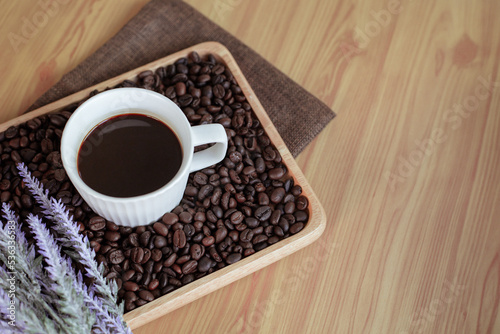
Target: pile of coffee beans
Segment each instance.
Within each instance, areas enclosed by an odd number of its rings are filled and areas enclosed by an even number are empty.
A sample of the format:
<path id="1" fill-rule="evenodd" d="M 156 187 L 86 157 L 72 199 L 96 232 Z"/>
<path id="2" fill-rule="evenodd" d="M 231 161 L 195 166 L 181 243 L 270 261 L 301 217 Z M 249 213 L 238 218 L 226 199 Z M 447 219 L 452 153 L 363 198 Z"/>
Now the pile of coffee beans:
<path id="1" fill-rule="evenodd" d="M 104 265 L 106 278 L 116 280 L 119 288 L 119 299 L 125 301 L 125 311 L 130 311 L 178 288 L 244 258 L 302 230 L 309 218 L 308 200 L 289 174 L 280 154 L 271 142 L 230 71 L 211 54 L 203 58 L 193 51 L 188 57 L 179 59 L 173 64 L 150 71 L 141 72 L 135 81 L 126 80 L 117 87 L 140 87 L 158 92 L 173 100 L 182 109 L 192 125 L 219 123 L 225 127 L 229 143 L 226 158 L 218 164 L 191 174 L 182 202 L 173 210 L 151 225 L 133 228 L 119 226 L 95 214 L 83 200 L 70 182 L 63 168 L 59 150 L 62 131 L 66 122 L 78 105 L 69 106 L 63 111 L 38 117 L 0 133 L 0 200 L 9 203 L 24 219 L 30 211 L 36 214 L 41 211 L 19 177 L 15 164 L 23 161 L 52 196 L 63 202 L 80 226 L 80 232 L 87 236 L 96 254 L 96 260 Z M 30 235 L 25 225 L 23 230 Z"/>

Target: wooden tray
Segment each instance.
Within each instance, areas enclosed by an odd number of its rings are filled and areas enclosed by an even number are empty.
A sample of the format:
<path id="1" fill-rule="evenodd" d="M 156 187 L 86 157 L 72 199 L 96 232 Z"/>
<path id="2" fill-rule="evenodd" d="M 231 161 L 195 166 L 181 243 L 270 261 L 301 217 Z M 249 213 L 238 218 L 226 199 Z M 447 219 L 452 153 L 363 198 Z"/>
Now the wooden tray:
<path id="1" fill-rule="evenodd" d="M 301 186 L 304 194 L 309 199 L 309 219 L 304 229 L 298 233 L 274 244 L 236 263 L 223 268 L 169 293 L 143 306 L 128 312 L 124 318 L 132 329 L 137 328 L 153 320 L 254 272 L 310 244 L 320 237 L 325 228 L 326 220 L 325 212 L 314 193 L 258 99 L 229 51 L 221 44 L 214 42 L 206 42 L 183 50 L 88 88 L 11 120 L 0 125 L 0 132 L 5 131 L 9 126 L 17 125 L 40 115 L 59 110 L 73 103 L 88 98 L 90 92 L 96 89 L 101 91 L 108 87 L 113 87 L 127 79 L 133 79 L 142 71 L 155 69 L 172 63 L 179 58 L 187 56 L 190 52 L 195 51 L 201 56 L 212 54 L 229 68 L 242 90 L 252 108 L 272 142 L 279 151 L 283 160 L 295 182 Z"/>

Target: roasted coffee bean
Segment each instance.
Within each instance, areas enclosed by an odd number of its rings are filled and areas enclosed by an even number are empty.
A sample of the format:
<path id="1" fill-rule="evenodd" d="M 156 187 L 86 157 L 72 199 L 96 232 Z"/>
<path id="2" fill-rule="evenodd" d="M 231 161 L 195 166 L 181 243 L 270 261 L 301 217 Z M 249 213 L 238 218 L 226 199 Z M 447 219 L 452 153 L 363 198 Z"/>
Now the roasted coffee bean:
<path id="1" fill-rule="evenodd" d="M 131 259 L 134 263 L 138 264 L 142 263 L 142 262 L 144 258 L 144 251 L 143 249 L 139 247 L 136 247 L 132 249 L 132 251 L 130 255 Z"/>
<path id="2" fill-rule="evenodd" d="M 212 260 L 207 257 L 202 257 L 198 262 L 198 268 L 197 266 L 198 271 L 204 273 L 208 271 L 212 266 Z"/>
<path id="3" fill-rule="evenodd" d="M 209 196 L 209 194 L 213 191 L 214 187 L 212 185 L 208 184 L 201 187 L 198 193 L 198 198 L 199 200 L 203 200 L 205 197 Z"/>
<path id="4" fill-rule="evenodd" d="M 239 238 L 242 242 L 250 242 L 252 240 L 253 236 L 253 232 L 252 230 L 247 228 L 240 233 Z"/>
<path id="5" fill-rule="evenodd" d="M 140 244 L 144 247 L 148 246 L 150 238 L 151 238 L 151 233 L 150 231 L 146 231 L 140 234 L 139 240 Z"/>
<path id="6" fill-rule="evenodd" d="M 151 255 L 151 250 L 147 248 L 144 248 L 143 251 L 144 251 L 144 255 L 142 260 L 141 263 L 143 264 L 145 263 L 150 259 Z"/>
<path id="7" fill-rule="evenodd" d="M 49 153 L 46 159 L 46 160 L 52 167 L 57 168 L 61 168 L 63 167 L 61 157 L 59 152 L 53 152 Z"/>
<path id="8" fill-rule="evenodd" d="M 148 290 L 152 291 L 153 290 L 157 289 L 159 286 L 159 280 L 157 279 L 153 279 L 148 285 Z"/>
<path id="9" fill-rule="evenodd" d="M 264 229 L 263 226 L 259 226 L 257 227 L 252 230 L 255 235 L 263 233 Z"/>
<path id="10" fill-rule="evenodd" d="M 139 287 L 137 283 L 130 281 L 126 281 L 128 282 L 124 282 L 122 286 L 125 290 L 130 291 L 135 291 L 139 290 Z"/>
<path id="11" fill-rule="evenodd" d="M 177 264 L 181 265 L 185 263 L 191 259 L 191 256 L 187 254 L 188 255 L 184 255 L 178 258 L 176 261 Z"/>
<path id="12" fill-rule="evenodd" d="M 182 222 L 187 224 L 192 222 L 192 215 L 188 212 L 185 211 L 179 214 L 179 220 Z"/>
<path id="13" fill-rule="evenodd" d="M 152 273 L 153 272 L 153 268 L 154 264 L 153 260 L 149 261 L 148 261 L 142 266 L 144 267 L 144 271 L 148 273 Z"/>
<path id="14" fill-rule="evenodd" d="M 266 242 L 262 242 L 254 245 L 254 250 L 257 252 L 267 247 L 268 245 L 268 243 Z"/>
<path id="15" fill-rule="evenodd" d="M 258 234 L 257 236 L 256 234 L 252 240 L 252 243 L 257 244 L 264 242 L 268 240 L 268 237 L 266 235 L 262 234 Z"/>
<path id="16" fill-rule="evenodd" d="M 221 262 L 222 260 L 222 259 L 219 254 L 218 254 L 216 249 L 214 247 L 210 247 L 209 249 L 209 253 L 212 258 L 217 262 Z"/>
<path id="17" fill-rule="evenodd" d="M 93 248 L 93 249 L 96 253 L 99 252 L 101 245 L 101 244 L 96 241 L 92 240 L 94 241 L 90 241 L 90 247 Z"/>
<path id="18" fill-rule="evenodd" d="M 285 213 L 290 214 L 292 214 L 295 210 L 296 207 L 294 202 L 287 202 L 285 205 L 284 209 Z M 286 203 L 286 200 L 285 201 Z"/>
<path id="19" fill-rule="evenodd" d="M 128 237 L 129 242 L 132 247 L 138 247 L 140 245 L 139 242 L 139 237 L 137 233 L 131 233 Z"/>
<path id="20" fill-rule="evenodd" d="M 195 227 L 191 224 L 188 224 L 184 225 L 183 229 L 187 239 L 190 239 L 196 232 Z"/>
<path id="21" fill-rule="evenodd" d="M 200 243 L 205 236 L 203 233 L 199 233 L 195 235 L 192 239 L 192 241 L 196 243 Z"/>
<path id="22" fill-rule="evenodd" d="M 216 239 L 212 236 L 208 236 L 204 238 L 203 238 L 202 242 L 203 246 L 208 247 L 214 244 L 215 240 Z"/>
<path id="23" fill-rule="evenodd" d="M 191 283 L 193 280 L 194 282 L 194 275 L 190 274 L 189 274 L 181 278 L 181 281 L 183 285 L 185 285 Z"/>
<path id="24" fill-rule="evenodd" d="M 279 237 L 283 237 L 284 236 L 284 232 L 282 228 L 279 226 L 274 226 L 273 229 L 274 234 Z"/>
<path id="25" fill-rule="evenodd" d="M 196 221 L 205 222 L 206 218 L 206 216 L 205 212 L 196 212 L 194 216 L 194 220 Z"/>
<path id="26" fill-rule="evenodd" d="M 203 253 L 203 248 L 198 244 L 193 244 L 190 248 L 190 252 L 191 258 L 197 261 L 203 256 L 204 252 Z"/>
<path id="27" fill-rule="evenodd" d="M 307 221 L 308 217 L 308 214 L 304 211 L 296 211 L 293 215 L 293 216 L 297 222 L 303 222 Z"/>
<path id="28" fill-rule="evenodd" d="M 182 275 L 182 270 L 180 266 L 177 264 L 175 263 L 171 266 L 172 270 L 174 270 L 178 275 Z"/>
<path id="29" fill-rule="evenodd" d="M 169 286 L 164 287 L 161 291 L 162 296 L 163 294 L 167 294 L 172 291 L 175 290 L 175 286 L 171 285 L 167 285 Z"/>
<path id="30" fill-rule="evenodd" d="M 290 233 L 295 234 L 299 232 L 303 229 L 304 225 L 302 222 L 298 222 L 294 224 L 290 227 Z"/>
<path id="31" fill-rule="evenodd" d="M 144 273 L 138 272 L 137 272 L 134 278 L 134 281 L 139 284 L 142 284 L 142 280 Z"/>
<path id="32" fill-rule="evenodd" d="M 181 96 L 185 94 L 186 94 L 186 84 L 183 82 L 177 82 L 175 85 L 175 91 L 177 96 Z"/>
<path id="33" fill-rule="evenodd" d="M 173 265 L 177 259 L 177 255 L 176 253 L 172 253 L 163 263 L 164 267 L 169 267 Z"/>
<path id="34" fill-rule="evenodd" d="M 190 60 L 194 63 L 200 63 L 201 61 L 201 59 L 199 55 L 196 51 L 192 51 L 188 56 Z"/>
<path id="35" fill-rule="evenodd" d="M 213 208 L 213 212 L 216 218 L 217 219 L 221 219 L 224 215 L 224 213 L 221 207 L 217 206 L 214 206 Z M 214 221 L 208 220 L 211 222 L 216 222 Z M 226 216 L 225 218 L 227 218 Z M 234 210 L 233 211 L 234 213 Z M 231 213 L 232 215 L 232 212 Z M 229 213 L 228 214 L 229 216 Z"/>
<path id="36" fill-rule="evenodd" d="M 182 273 L 185 275 L 191 274 L 192 273 L 197 269 L 198 263 L 196 260 L 191 260 L 184 263 L 184 265 L 182 267 Z"/>
<path id="37" fill-rule="evenodd" d="M 274 168 L 270 170 L 268 174 L 270 179 L 273 180 L 277 180 L 281 178 L 285 175 L 285 171 L 283 168 L 279 167 L 278 168 Z"/>
<path id="38" fill-rule="evenodd" d="M 151 259 L 155 262 L 160 261 L 162 258 L 162 251 L 160 249 L 156 248 L 152 250 L 151 251 Z"/>
<path id="39" fill-rule="evenodd" d="M 273 236 L 274 232 L 273 231 L 273 227 L 275 226 L 270 225 L 268 226 L 264 229 L 264 234 L 268 237 L 269 237 Z"/>
<path id="40" fill-rule="evenodd" d="M 125 310 L 126 312 L 131 311 L 136 308 L 136 306 L 134 302 L 130 301 L 126 301 L 125 304 Z"/>
<path id="41" fill-rule="evenodd" d="M 111 242 L 115 242 L 119 240 L 121 237 L 120 233 L 115 231 L 106 231 L 104 235 L 104 238 L 109 241 Z"/>
<path id="42" fill-rule="evenodd" d="M 228 232 L 226 227 L 222 226 L 224 227 L 219 228 L 215 233 L 215 243 L 219 243 L 220 242 L 226 238 Z"/>
<path id="43" fill-rule="evenodd" d="M 122 251 L 123 250 L 114 250 L 108 253 L 108 259 L 109 263 L 115 264 L 119 264 L 123 262 L 125 259 L 125 257 Z"/>
<path id="44" fill-rule="evenodd" d="M 153 295 L 150 291 L 146 290 L 142 290 L 138 292 L 139 299 L 140 298 L 148 302 L 155 300 Z"/>
<path id="45" fill-rule="evenodd" d="M 193 180 L 194 182 L 199 185 L 206 185 L 208 181 L 208 176 L 205 174 L 201 172 L 196 172 L 193 178 Z"/>
<path id="46" fill-rule="evenodd" d="M 164 223 L 169 226 L 173 225 L 178 222 L 179 219 L 177 215 L 173 213 L 165 213 L 162 218 L 163 223 Z"/>
<path id="47" fill-rule="evenodd" d="M 284 220 L 285 219 L 289 224 L 291 224 L 295 223 L 296 219 L 294 215 L 290 214 L 286 214 L 282 216 Z"/>
<path id="48" fill-rule="evenodd" d="M 19 163 L 22 162 L 22 159 L 18 151 L 12 151 L 10 157 L 11 155 L 11 160 L 15 162 L 15 163 Z"/>
<path id="49" fill-rule="evenodd" d="M 18 133 L 18 128 L 15 126 L 10 126 L 5 132 L 5 138 L 10 139 L 16 137 Z"/>
<path id="50" fill-rule="evenodd" d="M 22 205 L 25 209 L 29 209 L 33 206 L 33 202 L 32 201 L 31 196 L 25 194 L 21 196 L 21 201 Z"/>
<path id="51" fill-rule="evenodd" d="M 213 88 L 213 95 L 217 98 L 221 99 L 224 98 L 225 94 L 225 90 L 223 86 L 219 84 L 216 84 Z"/>
<path id="52" fill-rule="evenodd" d="M 226 259 L 226 263 L 228 264 L 232 264 L 239 261 L 242 257 L 242 254 L 238 253 L 233 253 L 229 255 L 228 256 Z"/>
<path id="53" fill-rule="evenodd" d="M 132 302 L 136 301 L 138 297 L 137 296 L 134 292 L 130 291 L 127 291 L 124 295 L 123 299 L 127 302 Z"/>
<path id="54" fill-rule="evenodd" d="M 157 262 L 156 261 L 153 267 L 153 273 L 157 273 L 161 271 L 163 268 L 163 263 L 160 261 Z M 160 259 L 161 261 L 161 258 Z"/>
<path id="55" fill-rule="evenodd" d="M 180 248 L 184 248 L 186 244 L 186 237 L 184 231 L 180 229 L 179 229 L 177 230 L 176 230 L 173 236 L 173 242 L 174 246 Z"/>
<path id="56" fill-rule="evenodd" d="M 168 277 L 166 273 L 161 273 L 159 276 L 159 284 L 158 288 L 163 289 L 166 285 L 167 287 L 168 281 Z"/>
<path id="57" fill-rule="evenodd" d="M 131 269 L 126 271 L 122 274 L 122 279 L 123 281 L 127 281 L 131 280 L 134 276 L 135 275 L 135 271 Z"/>
<path id="58" fill-rule="evenodd" d="M 299 210 L 304 210 L 306 209 L 308 205 L 308 201 L 306 197 L 304 196 L 299 196 L 295 202 L 296 208 Z"/>
<path id="59" fill-rule="evenodd" d="M 280 240 L 279 237 L 275 236 L 273 236 L 269 238 L 267 242 L 271 245 L 279 241 Z"/>
<path id="60" fill-rule="evenodd" d="M 258 226 L 260 221 L 253 217 L 248 217 L 246 218 L 245 219 L 245 224 L 250 228 L 254 228 Z"/>
<path id="61" fill-rule="evenodd" d="M 302 192 L 302 188 L 298 185 L 296 185 L 292 187 L 291 191 L 294 196 L 300 196 Z"/>
<path id="62" fill-rule="evenodd" d="M 6 179 L 4 179 L 0 181 L 0 190 L 5 191 L 9 189 L 11 184 L 10 180 Z"/>
<path id="63" fill-rule="evenodd" d="M 22 136 L 20 140 L 19 141 L 19 146 L 23 147 L 27 147 L 29 145 L 30 141 L 27 136 Z"/>
<path id="64" fill-rule="evenodd" d="M 142 306 L 148 303 L 148 301 L 142 299 L 138 299 L 135 303 L 135 306 L 138 307 Z"/>
<path id="65" fill-rule="evenodd" d="M 166 246 L 167 244 L 167 239 L 164 237 L 160 235 L 156 235 L 154 241 L 154 247 L 161 249 L 161 248 Z"/>
<path id="66" fill-rule="evenodd" d="M 256 218 L 261 221 L 265 221 L 269 219 L 272 213 L 272 209 L 268 206 L 262 206 L 256 209 L 254 214 L 255 218 Z"/>
<path id="67" fill-rule="evenodd" d="M 232 213 L 230 218 L 231 222 L 232 223 L 236 225 L 241 223 L 243 221 L 244 217 L 243 213 L 239 211 L 234 211 L 236 212 Z"/>
<path id="68" fill-rule="evenodd" d="M 155 231 L 157 233 L 164 237 L 167 236 L 168 232 L 168 228 L 165 224 L 158 222 L 157 222 L 153 224 L 153 228 Z"/>
<path id="69" fill-rule="evenodd" d="M 103 254 L 105 254 L 110 250 L 111 250 L 112 247 L 109 245 L 101 245 L 99 252 Z"/>
<path id="70" fill-rule="evenodd" d="M 278 224 L 281 217 L 281 211 L 279 210 L 274 210 L 270 218 L 270 222 L 272 225 L 276 225 Z"/>
<path id="71" fill-rule="evenodd" d="M 282 218 L 281 220 L 280 218 L 279 226 L 283 232 L 283 234 L 284 234 L 288 233 L 289 229 L 289 225 L 290 226 L 287 220 Z"/>
<path id="72" fill-rule="evenodd" d="M 269 205 L 270 201 L 268 196 L 267 194 L 262 192 L 258 194 L 258 201 L 260 205 Z"/>
<path id="73" fill-rule="evenodd" d="M 177 83 L 178 82 L 186 82 L 188 80 L 188 76 L 186 74 L 182 73 L 177 73 L 179 74 L 174 75 L 171 80 L 173 84 Z"/>
<path id="74" fill-rule="evenodd" d="M 201 75 L 197 78 L 196 82 L 200 85 L 204 85 L 205 84 L 209 81 L 210 81 L 210 75 L 204 74 L 202 75 Z"/>
<path id="75" fill-rule="evenodd" d="M 285 190 L 283 187 L 279 187 L 275 189 L 274 189 L 270 197 L 271 202 L 276 203 L 280 203 L 283 199 L 285 195 Z"/>

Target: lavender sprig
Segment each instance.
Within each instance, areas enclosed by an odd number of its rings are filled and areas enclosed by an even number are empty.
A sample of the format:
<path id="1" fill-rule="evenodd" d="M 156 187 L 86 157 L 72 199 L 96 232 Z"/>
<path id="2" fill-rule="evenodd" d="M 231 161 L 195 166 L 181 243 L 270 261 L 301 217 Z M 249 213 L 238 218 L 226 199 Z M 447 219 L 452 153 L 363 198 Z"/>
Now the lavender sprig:
<path id="1" fill-rule="evenodd" d="M 25 301 L 31 307 L 25 309 L 34 312 L 33 318 L 45 318 L 52 321 L 47 329 L 53 328 L 52 322 L 59 324 L 62 320 L 52 307 L 53 300 L 57 299 L 57 295 L 46 286 L 46 275 L 42 269 L 42 257 L 35 258 L 35 250 L 34 246 L 29 246 L 16 216 L 7 203 L 3 203 L 2 207 L 3 215 L 7 222 L 15 225 L 15 241 L 14 245 L 9 244 L 12 234 L 7 224 L 4 226 L 0 220 L 0 261 L 6 265 L 11 265 L 8 270 L 0 265 L 0 284 L 2 288 L 9 290 L 9 285 L 6 281 L 14 275 L 16 280 L 16 299 L 19 301 Z M 8 255 L 14 253 L 14 263 L 10 262 Z"/>
<path id="2" fill-rule="evenodd" d="M 10 303 L 10 299 L 4 289 L 0 288 L 0 327 L 1 333 L 37 333 L 56 334 L 61 332 L 56 325 L 50 318 L 39 316 L 36 312 L 32 312 L 32 309 L 27 305 L 18 300 L 16 302 L 16 307 L 15 320 L 10 319 L 10 312 L 6 305 Z"/>
<path id="3" fill-rule="evenodd" d="M 56 292 L 60 298 L 56 302 L 58 306 L 59 313 L 63 315 L 64 326 L 64 330 L 70 333 L 90 333 L 91 329 L 95 322 L 95 316 L 86 308 L 83 296 L 74 289 L 72 275 L 70 274 L 71 268 L 60 254 L 60 248 L 55 242 L 54 238 L 42 223 L 39 218 L 29 213 L 27 221 L 32 231 L 38 247 L 39 253 L 43 255 L 47 265 L 45 268 L 52 282 L 52 290 Z"/>
<path id="4" fill-rule="evenodd" d="M 79 227 L 70 216 L 63 203 L 49 196 L 47 191 L 42 188 L 39 181 L 34 178 L 24 164 L 21 163 L 16 166 L 26 185 L 31 191 L 37 201 L 44 210 L 43 213 L 57 224 L 52 227 L 57 233 L 59 239 L 65 247 L 73 248 L 77 251 L 68 253 L 72 259 L 84 265 L 86 269 L 86 275 L 94 280 L 94 288 L 96 292 L 103 296 L 106 306 L 112 314 L 119 315 L 123 314 L 123 305 L 117 306 L 117 288 L 116 284 L 113 280 L 108 284 L 102 273 L 103 271 L 102 266 L 98 267 L 95 259 L 95 251 L 91 248 L 87 237 L 79 234 Z"/>
<path id="5" fill-rule="evenodd" d="M 7 281 L 11 274 L 4 266 L 0 264 L 0 333 L 81 333 L 87 333 L 91 326 L 93 333 L 116 333 L 133 334 L 123 321 L 121 315 L 111 315 L 103 304 L 103 300 L 84 284 L 81 273 L 75 274 L 70 259 L 60 254 L 60 248 L 53 237 L 38 217 L 30 214 L 27 219 L 39 247 L 40 258 L 35 259 L 34 246 L 29 247 L 15 215 L 8 205 L 4 203 L 3 208 L 4 216 L 11 226 L 3 226 L 0 221 L 0 248 L 6 252 L 0 252 L 0 261 L 6 264 L 7 243 L 12 233 L 7 232 L 8 228 L 16 231 L 15 253 L 19 259 L 11 270 L 15 272 L 17 281 L 19 285 L 16 289 L 16 319 L 14 326 L 10 325 L 7 317 L 10 298 L 5 294 L 5 290 L 9 288 Z M 30 269 L 37 272 L 30 272 L 31 282 L 22 278 L 27 276 L 23 272 Z M 44 255 L 47 265 L 44 272 L 41 268 L 41 261 Z M 77 327 L 68 325 L 68 321 L 74 321 L 78 317 Z M 31 289 L 31 284 L 41 287 L 35 290 Z M 53 308 L 54 304 L 58 306 L 57 313 Z"/>
<path id="6" fill-rule="evenodd" d="M 114 281 L 109 282 L 102 276 L 103 270 L 102 265 L 98 267 L 96 261 L 94 260 L 95 254 L 94 250 L 90 247 L 87 237 L 83 236 L 79 233 L 79 228 L 70 215 L 63 203 L 49 196 L 47 190 L 44 191 L 39 181 L 32 176 L 24 164 L 18 164 L 19 173 L 23 178 L 26 185 L 31 191 L 37 201 L 44 211 L 42 213 L 55 222 L 53 229 L 56 233 L 63 246 L 77 250 L 75 251 L 65 251 L 72 259 L 84 265 L 86 270 L 86 276 L 90 277 L 95 281 L 89 290 L 81 278 L 81 274 L 75 275 L 73 271 L 70 272 L 74 284 L 73 287 L 78 293 L 82 295 L 87 306 L 91 310 L 97 315 L 97 321 L 93 330 L 97 332 L 109 333 L 111 331 L 114 333 L 122 333 L 133 334 L 123 320 L 123 303 L 117 306 L 117 287 Z"/>
<path id="7" fill-rule="evenodd" d="M 103 304 L 102 298 L 95 296 L 92 289 L 88 289 L 84 283 L 81 273 L 75 274 L 69 258 L 60 255 L 60 248 L 55 242 L 54 238 L 44 226 L 39 218 L 30 214 L 27 219 L 27 221 L 32 229 L 39 248 L 39 252 L 44 256 L 48 266 L 46 268 L 52 281 L 57 284 L 53 288 L 57 291 L 61 291 L 60 287 L 63 287 L 62 291 L 71 291 L 69 296 L 73 297 L 77 296 L 72 307 L 78 309 L 85 309 L 87 314 L 80 318 L 84 319 L 94 314 L 96 315 L 92 330 L 95 332 L 125 334 L 131 334 L 131 331 L 123 323 L 121 316 L 115 316 L 111 315 Z M 59 305 L 60 311 L 68 309 Z M 68 312 L 75 315 L 74 310 L 69 309 Z M 82 332 L 85 333 L 85 329 L 81 328 Z M 87 308 L 82 308 L 84 303 Z"/>
<path id="8" fill-rule="evenodd" d="M 3 217 L 15 227 L 14 233 L 9 233 L 8 229 L 11 228 L 6 224 L 4 227 L 0 222 L 0 248 L 2 252 L 0 255 L 0 260 L 7 265 L 10 262 L 6 256 L 9 252 L 9 242 L 11 234 L 15 236 L 15 244 L 12 252 L 17 255 L 14 262 L 18 272 L 22 274 L 19 278 L 24 281 L 24 283 L 32 282 L 32 289 L 29 289 L 36 294 L 40 293 L 41 289 L 36 276 L 41 274 L 41 264 L 35 260 L 35 250 L 33 246 L 29 247 L 24 233 L 21 229 L 21 225 L 18 221 L 18 218 L 7 203 L 2 203 L 2 207 Z M 10 268 L 12 272 L 14 268 Z"/>
<path id="9" fill-rule="evenodd" d="M 91 310 L 95 312 L 97 316 L 97 321 L 93 329 L 97 333 L 101 332 L 104 333 L 109 333 L 110 329 L 113 329 L 113 333 L 120 334 L 132 334 L 130 328 L 124 325 L 121 316 L 112 315 L 108 312 L 107 307 L 103 305 L 102 298 L 95 296 L 93 289 L 88 289 L 84 283 L 80 272 L 78 275 L 74 279 L 74 286 L 76 290 L 84 296 L 85 302 L 89 308 Z"/>

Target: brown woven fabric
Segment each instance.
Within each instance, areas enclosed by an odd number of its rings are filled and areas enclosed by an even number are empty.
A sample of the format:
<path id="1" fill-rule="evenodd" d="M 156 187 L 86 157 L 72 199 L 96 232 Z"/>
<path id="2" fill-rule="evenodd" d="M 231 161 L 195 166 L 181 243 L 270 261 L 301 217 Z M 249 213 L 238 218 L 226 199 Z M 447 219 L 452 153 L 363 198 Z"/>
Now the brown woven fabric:
<path id="1" fill-rule="evenodd" d="M 306 91 L 248 47 L 184 2 L 177 0 L 152 0 L 112 38 L 92 55 L 65 76 L 53 87 L 38 99 L 29 109 L 32 110 L 93 85 L 180 50 L 205 41 L 218 41 L 227 47 L 232 54 L 293 155 L 296 156 L 324 127 L 335 115 L 327 106 Z"/>

